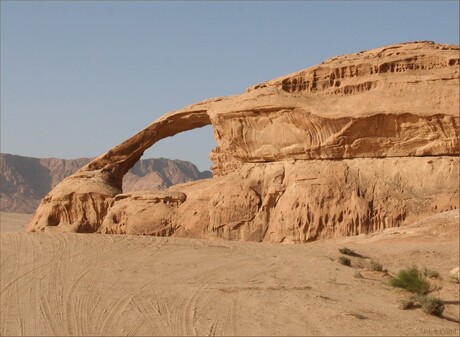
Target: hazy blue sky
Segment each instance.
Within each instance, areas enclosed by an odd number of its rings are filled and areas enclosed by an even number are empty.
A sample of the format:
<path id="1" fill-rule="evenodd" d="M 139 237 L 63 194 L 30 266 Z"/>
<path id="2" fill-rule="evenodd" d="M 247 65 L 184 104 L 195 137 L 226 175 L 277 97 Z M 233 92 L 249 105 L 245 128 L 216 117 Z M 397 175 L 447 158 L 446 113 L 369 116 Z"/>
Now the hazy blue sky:
<path id="1" fill-rule="evenodd" d="M 398 42 L 425 40 L 455 44 L 459 44 L 459 3 L 455 1 L 401 1 L 251 2 L 222 2 L 64 1 L 1 1 L 1 151 L 28 156 L 73 158 L 99 155 L 145 127 L 164 113 L 210 97 L 240 93 L 248 86 L 314 65 L 329 57 L 378 47 Z M 209 168 L 208 152 L 215 146 L 211 128 L 206 127 L 163 140 L 147 151 L 144 157 L 164 157 L 193 161 L 201 170 Z"/>

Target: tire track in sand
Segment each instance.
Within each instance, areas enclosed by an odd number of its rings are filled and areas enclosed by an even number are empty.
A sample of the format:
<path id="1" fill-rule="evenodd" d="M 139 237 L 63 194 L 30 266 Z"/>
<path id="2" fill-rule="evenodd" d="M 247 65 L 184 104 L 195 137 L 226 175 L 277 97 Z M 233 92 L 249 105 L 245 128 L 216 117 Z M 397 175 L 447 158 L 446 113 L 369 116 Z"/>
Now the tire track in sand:
<path id="1" fill-rule="evenodd" d="M 34 292 L 33 289 L 38 287 L 38 281 L 46 278 L 50 266 L 57 263 L 64 249 L 62 238 L 57 240 L 58 245 L 52 245 L 53 249 L 50 260 L 18 275 L 20 268 L 31 263 L 33 266 L 46 257 L 35 234 L 24 235 L 23 233 L 3 233 L 1 238 L 10 237 L 14 237 L 17 243 L 15 247 L 17 255 L 16 263 L 14 272 L 8 275 L 9 282 L 0 289 L 0 300 L 1 304 L 0 315 L 1 331 L 2 335 L 6 332 L 3 327 L 7 326 L 11 315 L 14 315 L 10 308 L 15 308 L 14 303 L 18 303 L 18 310 L 25 313 L 25 317 L 29 315 L 31 310 L 35 310 L 40 311 L 40 301 L 38 295 L 38 288 Z M 20 315 L 19 327 L 22 334 L 28 334 L 39 329 L 37 320 L 26 320 Z M 52 237 L 46 237 L 52 242 L 57 241 Z M 36 302 L 31 301 L 32 295 L 36 296 Z M 33 302 L 36 307 L 31 307 Z M 2 275 L 2 280 L 4 279 L 4 275 Z M 2 251 L 4 246 L 2 244 Z"/>
<path id="2" fill-rule="evenodd" d="M 115 322 L 117 321 L 116 318 L 122 315 L 126 307 L 132 302 L 134 297 L 142 293 L 147 287 L 151 285 L 151 280 L 146 281 L 139 287 L 130 291 L 125 291 L 125 294 L 119 299 L 116 302 L 109 312 L 105 315 L 105 319 L 101 323 L 100 325 L 102 328 L 100 332 L 101 335 L 110 335 L 110 327 L 113 327 Z M 145 250 L 148 251 L 152 249 L 151 245 L 148 244 L 124 255 L 125 259 L 128 255 L 138 254 Z M 154 239 L 154 243 L 159 243 L 155 241 L 160 241 L 158 248 L 154 252 L 150 254 L 150 257 L 158 254 L 162 248 L 168 244 L 169 240 L 165 238 L 164 242 L 160 242 L 164 240 L 155 240 Z M 144 262 L 145 261 L 140 261 L 137 265 Z M 137 305 L 134 303 L 132 304 L 135 306 Z"/>
<path id="3" fill-rule="evenodd" d="M 234 267 L 242 268 L 249 263 L 241 260 L 236 263 L 226 264 L 221 265 L 201 274 L 192 280 L 198 284 L 196 288 L 182 305 L 182 312 L 180 324 L 173 324 L 173 326 L 180 326 L 181 330 L 176 334 L 191 336 L 202 335 L 205 328 L 202 324 L 198 324 L 200 320 L 204 319 L 211 312 L 215 310 L 214 306 L 217 306 L 216 314 L 212 319 L 211 327 L 209 328 L 209 332 L 218 330 L 224 332 L 229 324 L 233 334 L 237 333 L 235 328 L 236 312 L 232 308 L 233 299 L 237 294 L 210 294 L 210 290 L 215 289 L 211 285 L 218 279 L 227 273 L 233 273 Z M 203 308 L 199 316 L 197 314 L 197 308 Z M 198 334 L 197 328 L 200 330 Z"/>

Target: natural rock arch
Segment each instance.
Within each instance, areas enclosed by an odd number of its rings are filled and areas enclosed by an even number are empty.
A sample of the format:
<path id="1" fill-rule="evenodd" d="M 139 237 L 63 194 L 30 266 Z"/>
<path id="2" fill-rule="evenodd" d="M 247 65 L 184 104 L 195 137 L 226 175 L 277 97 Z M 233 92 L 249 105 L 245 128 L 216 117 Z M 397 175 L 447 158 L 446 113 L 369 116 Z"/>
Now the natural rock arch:
<path id="1" fill-rule="evenodd" d="M 212 124 L 206 109 L 202 110 L 181 110 L 167 114 L 158 119 L 143 130 L 128 139 L 97 158 L 60 183 L 45 197 L 35 213 L 34 217 L 27 228 L 28 231 L 52 230 L 58 226 L 60 230 L 76 232 L 95 232 L 101 224 L 114 197 L 122 192 L 122 185 L 123 177 L 141 158 L 145 150 L 160 140 L 187 131 Z"/>
<path id="2" fill-rule="evenodd" d="M 435 44 L 431 42 L 417 42 L 388 46 L 364 52 L 336 57 L 304 70 L 251 87 L 239 95 L 219 97 L 199 102 L 163 116 L 140 132 L 101 156 L 55 187 L 43 200 L 28 227 L 29 231 L 59 230 L 127 234 L 155 235 L 279 242 L 305 242 L 323 238 L 372 232 L 401 224 L 404 219 L 458 207 L 459 101 L 459 87 L 458 46 Z M 211 153 L 213 179 L 174 186 L 165 191 L 122 193 L 122 177 L 141 157 L 145 150 L 161 139 L 208 124 L 212 125 L 217 146 Z"/>
<path id="3" fill-rule="evenodd" d="M 112 149 L 97 158 L 79 170 L 78 172 L 96 171 L 101 170 L 111 175 L 111 179 L 117 184 L 116 186 L 121 188 L 122 178 L 140 159 L 145 151 L 158 141 L 175 135 L 180 133 L 212 124 L 206 110 L 196 110 L 183 112 L 185 111 L 174 112 L 163 116 L 138 133 Z"/>

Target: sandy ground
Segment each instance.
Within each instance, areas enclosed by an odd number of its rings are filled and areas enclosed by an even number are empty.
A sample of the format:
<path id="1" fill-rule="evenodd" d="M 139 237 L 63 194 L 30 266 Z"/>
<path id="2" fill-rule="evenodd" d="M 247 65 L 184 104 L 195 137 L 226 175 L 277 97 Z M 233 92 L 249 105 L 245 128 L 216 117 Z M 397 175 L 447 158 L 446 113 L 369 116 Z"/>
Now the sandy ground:
<path id="1" fill-rule="evenodd" d="M 32 219 L 32 214 L 13 213 L 7 212 L 0 212 L 0 232 L 23 232 L 25 225 Z"/>
<path id="2" fill-rule="evenodd" d="M 458 211 L 451 211 L 399 228 L 387 230 L 378 234 L 298 245 L 290 245 L 129 236 L 82 234 L 51 234 L 12 232 L 15 228 L 21 230 L 25 216 L 12 225 L 2 213 L 1 253 L 0 334 L 6 335 L 119 335 L 257 335 L 261 336 L 286 335 L 459 335 L 459 285 L 448 279 L 448 271 L 459 265 L 459 238 Z M 430 316 L 418 309 L 403 311 L 398 308 L 400 300 L 408 297 L 407 293 L 390 287 L 386 274 L 368 271 L 369 258 L 375 259 L 393 274 L 402 268 L 414 265 L 437 270 L 444 280 L 433 282 L 442 288 L 432 293 L 446 302 L 445 318 Z M 352 257 L 352 267 L 347 267 L 338 263 L 338 249 L 345 246 L 351 248 L 365 257 Z"/>

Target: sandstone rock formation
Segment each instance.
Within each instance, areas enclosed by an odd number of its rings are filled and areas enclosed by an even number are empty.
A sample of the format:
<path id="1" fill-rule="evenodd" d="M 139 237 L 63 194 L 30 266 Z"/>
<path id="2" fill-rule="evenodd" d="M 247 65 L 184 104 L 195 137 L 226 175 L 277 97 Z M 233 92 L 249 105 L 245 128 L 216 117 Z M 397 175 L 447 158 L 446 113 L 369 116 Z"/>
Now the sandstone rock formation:
<path id="1" fill-rule="evenodd" d="M 184 237 L 215 238 L 238 240 L 300 243 L 325 238 L 368 233 L 399 225 L 410 216 L 433 213 L 454 208 L 458 203 L 458 159 L 446 156 L 431 158 L 418 157 L 382 159 L 368 158 L 337 161 L 312 160 L 307 163 L 303 161 L 287 161 L 259 164 L 246 164 L 239 170 L 219 178 L 213 178 L 213 185 L 206 180 L 171 187 L 167 192 L 169 199 L 154 192 L 130 193 L 117 196 L 100 229 L 101 233 L 134 234 L 145 234 L 160 233 Z"/>
<path id="2" fill-rule="evenodd" d="M 32 213 L 46 194 L 61 181 L 75 172 L 80 168 L 93 160 L 89 158 L 84 158 L 67 160 L 56 158 L 34 158 L 0 153 L 0 211 L 27 213 Z M 146 190 L 161 190 L 176 184 L 212 177 L 211 171 L 200 172 L 191 162 L 176 160 L 171 160 L 163 158 L 142 159 L 124 176 L 123 185 L 125 191 Z"/>
<path id="3" fill-rule="evenodd" d="M 66 160 L 54 158 L 35 158 L 1 153 L 0 156 L 0 196 L 1 200 L 0 207 L 0 211 L 27 213 L 32 213 L 37 207 L 45 195 L 64 178 L 74 173 L 81 167 L 91 161 L 90 157 L 71 160 Z"/>
<path id="4" fill-rule="evenodd" d="M 330 59 L 316 66 L 248 88 L 243 94 L 206 100 L 165 115 L 131 138 L 94 160 L 54 188 L 42 202 L 29 226 L 28 231 L 42 231 L 52 227 L 59 230 L 98 231 L 106 233 L 146 234 L 279 242 L 303 242 L 330 237 L 366 233 L 402 224 L 405 219 L 456 208 L 459 196 L 458 178 L 459 130 L 459 47 L 428 42 L 398 44 Z M 209 124 L 213 126 L 217 147 L 210 155 L 213 162 L 214 179 L 175 186 L 164 192 L 144 192 L 122 193 L 122 178 L 139 159 L 144 151 L 160 139 Z"/>

